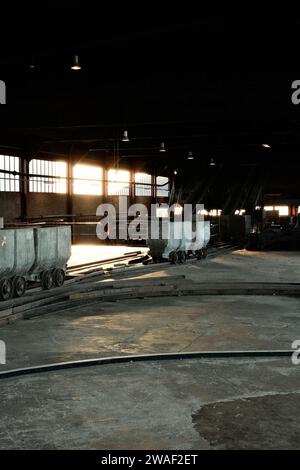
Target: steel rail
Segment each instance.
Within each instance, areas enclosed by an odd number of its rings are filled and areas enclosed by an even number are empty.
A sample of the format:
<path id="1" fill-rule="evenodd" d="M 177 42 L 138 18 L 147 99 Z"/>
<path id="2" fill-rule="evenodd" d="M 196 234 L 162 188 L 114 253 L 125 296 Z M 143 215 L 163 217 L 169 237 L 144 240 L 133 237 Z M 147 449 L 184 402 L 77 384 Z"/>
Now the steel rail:
<path id="1" fill-rule="evenodd" d="M 15 369 L 0 372 L 0 380 L 28 375 L 64 370 L 105 365 L 144 362 L 172 360 L 203 359 L 241 359 L 262 358 L 291 357 L 294 352 L 293 350 L 241 350 L 239 351 L 206 351 L 188 352 L 166 353 L 146 354 L 140 355 L 116 356 L 81 360 L 47 364 Z"/>

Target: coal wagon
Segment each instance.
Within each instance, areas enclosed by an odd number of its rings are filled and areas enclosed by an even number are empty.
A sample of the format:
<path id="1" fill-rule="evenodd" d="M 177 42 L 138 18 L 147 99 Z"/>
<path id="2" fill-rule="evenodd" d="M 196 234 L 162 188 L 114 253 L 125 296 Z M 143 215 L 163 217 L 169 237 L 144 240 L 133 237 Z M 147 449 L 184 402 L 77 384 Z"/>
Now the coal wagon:
<path id="1" fill-rule="evenodd" d="M 71 255 L 71 226 L 59 226 L 57 227 L 31 227 L 0 230 L 0 300 L 7 300 L 13 297 L 21 297 L 25 293 L 28 282 L 41 282 L 43 289 L 50 289 L 55 286 L 59 287 L 63 285 L 65 280 L 66 264 Z"/>

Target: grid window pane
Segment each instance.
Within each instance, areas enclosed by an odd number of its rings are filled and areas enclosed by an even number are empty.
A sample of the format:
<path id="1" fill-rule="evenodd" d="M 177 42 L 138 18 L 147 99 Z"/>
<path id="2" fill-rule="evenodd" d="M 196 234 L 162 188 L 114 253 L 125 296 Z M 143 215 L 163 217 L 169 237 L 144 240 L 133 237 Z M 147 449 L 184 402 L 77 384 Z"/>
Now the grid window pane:
<path id="1" fill-rule="evenodd" d="M 130 171 L 120 170 L 110 169 L 108 172 L 108 195 L 120 195 L 129 196 Z"/>
<path id="2" fill-rule="evenodd" d="M 264 209 L 266 211 L 279 211 L 279 215 L 282 216 L 289 216 L 290 212 L 289 206 L 265 206 Z"/>
<path id="3" fill-rule="evenodd" d="M 29 188 L 30 192 L 53 193 L 67 193 L 67 163 L 59 161 L 51 161 L 34 159 L 30 161 L 29 167 L 29 171 L 31 175 L 35 175 L 29 177 Z"/>
<path id="4" fill-rule="evenodd" d="M 4 155 L 0 155 L 0 191 L 11 192 L 20 192 L 20 176 L 1 172 L 1 170 L 15 172 L 19 173 L 20 169 L 20 161 L 19 157 Z"/>
<path id="5" fill-rule="evenodd" d="M 157 196 L 160 197 L 168 197 L 169 195 L 169 178 L 167 177 L 161 176 L 157 176 L 156 180 L 157 190 Z"/>
<path id="6" fill-rule="evenodd" d="M 78 164 L 76 164 L 73 169 L 73 176 L 74 180 L 73 185 L 73 190 L 74 194 L 89 195 L 103 195 L 103 169 L 100 167 Z"/>
<path id="7" fill-rule="evenodd" d="M 135 173 L 135 195 L 138 196 L 151 196 L 151 176 L 150 174 L 142 173 Z"/>

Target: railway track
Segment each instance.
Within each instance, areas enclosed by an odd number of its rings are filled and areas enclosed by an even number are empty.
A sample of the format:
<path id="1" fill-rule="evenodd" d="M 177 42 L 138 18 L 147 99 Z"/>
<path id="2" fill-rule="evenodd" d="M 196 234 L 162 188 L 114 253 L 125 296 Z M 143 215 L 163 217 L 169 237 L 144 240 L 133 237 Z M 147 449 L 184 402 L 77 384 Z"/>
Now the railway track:
<path id="1" fill-rule="evenodd" d="M 154 278 L 129 280 L 133 277 L 157 271 L 162 267 L 167 271 L 174 266 L 168 263 L 150 264 L 144 266 L 135 264 L 141 264 L 152 259 L 140 252 L 133 252 L 117 258 L 75 266 L 68 272 L 68 278 L 63 287 L 53 289 L 49 291 L 45 291 L 40 288 L 30 288 L 24 297 L 11 299 L 0 304 L 0 326 L 20 319 L 48 313 L 102 300 L 111 301 L 134 298 L 164 296 L 207 295 L 225 295 L 230 292 L 237 295 L 250 294 L 259 290 L 262 295 L 273 295 L 275 291 L 280 295 L 298 295 L 297 286 L 267 286 L 263 289 L 258 286 L 242 286 L 222 284 L 218 286 L 214 285 L 197 284 L 185 279 L 184 275 L 174 276 L 170 269 L 170 275 L 162 278 Z M 211 249 L 207 258 L 212 258 L 221 254 L 231 251 L 235 248 L 226 244 L 221 247 Z M 192 259 L 188 263 L 200 262 Z"/>
<path id="2" fill-rule="evenodd" d="M 78 273 L 83 273 L 86 271 L 90 271 L 94 270 L 110 265 L 114 266 L 118 263 L 125 264 L 134 264 L 141 263 L 150 259 L 149 255 L 144 254 L 140 251 L 134 251 L 136 252 L 131 252 L 123 255 L 119 257 L 113 258 L 97 261 L 75 265 L 67 268 L 67 275 L 71 276 Z"/>
<path id="3" fill-rule="evenodd" d="M 166 267 L 170 264 L 166 262 L 151 264 L 152 260 L 151 256 L 139 251 L 135 251 L 116 258 L 114 258 L 76 265 L 72 266 L 67 269 L 67 275 L 71 276 L 79 274 L 88 274 L 95 272 L 99 269 L 110 270 L 122 267 L 135 265 L 141 263 L 145 265 L 152 266 L 154 269 L 160 266 Z M 207 258 L 211 258 L 222 253 L 233 251 L 239 247 L 225 243 L 220 243 L 220 244 L 209 247 Z M 198 261 L 194 258 L 185 260 L 188 262 L 193 262 Z"/>
<path id="4" fill-rule="evenodd" d="M 21 305 L 19 298 L 15 304 L 9 306 L 5 305 L 4 309 L 0 310 L 0 325 L 10 323 L 22 318 L 27 319 L 36 316 L 98 302 L 113 302 L 131 299 L 162 297 L 201 296 L 241 295 L 270 296 L 300 296 L 300 284 L 260 283 L 196 283 L 182 276 L 168 276 L 170 277 L 140 279 L 116 281 L 118 280 L 102 282 L 97 281 L 74 284 L 66 288 L 57 289 L 56 292 L 48 293 L 40 292 L 31 298 L 27 297 Z"/>
<path id="5" fill-rule="evenodd" d="M 290 358 L 295 351 L 290 350 L 245 350 L 241 351 L 205 351 L 191 352 L 165 353 L 138 355 L 118 356 L 90 359 L 49 364 L 9 370 L 0 372 L 0 380 L 38 374 L 56 371 L 91 367 L 116 364 L 163 361 L 178 360 L 188 360 L 192 359 L 205 360 L 232 359 L 230 360 L 243 359 Z"/>

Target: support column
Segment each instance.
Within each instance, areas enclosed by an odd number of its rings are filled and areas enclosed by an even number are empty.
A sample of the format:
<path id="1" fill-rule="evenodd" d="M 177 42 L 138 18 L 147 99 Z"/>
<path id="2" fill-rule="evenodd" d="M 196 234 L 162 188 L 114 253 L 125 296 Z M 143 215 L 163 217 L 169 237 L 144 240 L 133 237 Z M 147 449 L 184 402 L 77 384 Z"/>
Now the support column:
<path id="1" fill-rule="evenodd" d="M 20 184 L 21 206 L 21 220 L 25 222 L 27 221 L 28 213 L 28 208 L 29 186 L 29 157 L 25 156 L 20 157 L 21 175 Z"/>
<path id="2" fill-rule="evenodd" d="M 72 231 L 72 244 L 76 243 L 75 242 L 76 236 L 76 228 L 74 224 L 75 218 L 73 214 L 73 165 L 71 151 L 70 153 L 67 165 L 67 211 L 68 219 L 71 223 Z"/>

